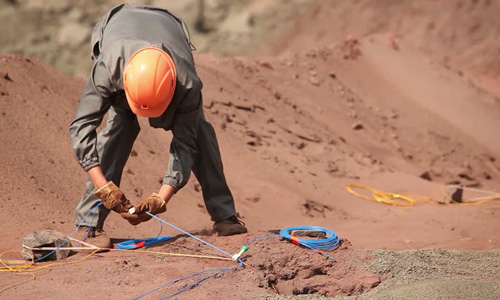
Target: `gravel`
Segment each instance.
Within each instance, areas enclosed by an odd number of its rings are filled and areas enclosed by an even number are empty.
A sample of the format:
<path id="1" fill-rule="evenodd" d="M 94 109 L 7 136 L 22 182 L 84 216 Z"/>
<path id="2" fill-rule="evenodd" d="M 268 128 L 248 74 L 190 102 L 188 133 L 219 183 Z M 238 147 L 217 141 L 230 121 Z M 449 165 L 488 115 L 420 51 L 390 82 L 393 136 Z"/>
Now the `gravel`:
<path id="1" fill-rule="evenodd" d="M 282 296 L 278 295 L 270 295 L 254 299 L 259 300 L 284 300 L 288 299 L 299 300 L 333 299 L 342 300 L 417 299 L 500 299 L 500 249 L 483 251 L 468 251 L 434 249 L 393 251 L 385 250 L 371 250 L 376 259 L 365 268 L 375 273 L 387 276 L 386 280 L 376 288 L 367 293 L 358 296 L 346 297 L 324 297 L 316 295 Z"/>

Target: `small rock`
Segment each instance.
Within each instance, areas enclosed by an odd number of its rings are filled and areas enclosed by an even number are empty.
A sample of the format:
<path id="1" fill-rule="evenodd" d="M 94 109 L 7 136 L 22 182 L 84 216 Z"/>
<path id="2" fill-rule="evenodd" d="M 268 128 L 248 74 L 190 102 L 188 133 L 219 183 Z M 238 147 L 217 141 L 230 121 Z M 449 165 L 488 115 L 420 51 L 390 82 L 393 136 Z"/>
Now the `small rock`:
<path id="1" fill-rule="evenodd" d="M 320 84 L 319 80 L 315 79 L 317 78 L 311 77 L 310 76 L 309 80 L 311 84 L 315 86 L 319 86 Z"/>
<path id="2" fill-rule="evenodd" d="M 399 47 L 395 40 L 394 36 L 390 35 L 388 36 L 386 36 L 383 40 L 389 48 L 390 48 L 395 51 L 399 51 L 400 48 Z"/>
<path id="3" fill-rule="evenodd" d="M 254 197 L 248 197 L 244 199 L 248 201 L 254 203 L 255 203 L 260 201 L 260 197 L 256 196 Z"/>
<path id="4" fill-rule="evenodd" d="M 475 179 L 467 173 L 465 172 L 460 172 L 458 175 L 458 177 L 469 180 L 469 181 L 473 181 Z"/>
<path id="5" fill-rule="evenodd" d="M 432 179 L 429 171 L 426 171 L 422 173 L 419 177 L 423 179 L 428 181 L 432 181 Z"/>
<path id="6" fill-rule="evenodd" d="M 364 128 L 364 126 L 361 122 L 357 122 L 353 124 L 352 129 L 355 130 L 360 130 Z"/>
<path id="7" fill-rule="evenodd" d="M 4 79 L 8 81 L 13 82 L 13 80 L 9 75 L 7 72 L 4 76 Z"/>
<path id="8" fill-rule="evenodd" d="M 271 64 L 271 63 L 267 61 L 264 61 L 259 63 L 261 66 L 271 70 L 274 70 L 274 68 Z"/>
<path id="9" fill-rule="evenodd" d="M 268 274 L 267 277 L 269 283 L 275 283 L 277 279 L 275 274 Z"/>
<path id="10" fill-rule="evenodd" d="M 398 141 L 397 140 L 393 140 L 392 143 L 396 149 L 397 151 L 401 151 L 402 149 L 402 148 Z"/>

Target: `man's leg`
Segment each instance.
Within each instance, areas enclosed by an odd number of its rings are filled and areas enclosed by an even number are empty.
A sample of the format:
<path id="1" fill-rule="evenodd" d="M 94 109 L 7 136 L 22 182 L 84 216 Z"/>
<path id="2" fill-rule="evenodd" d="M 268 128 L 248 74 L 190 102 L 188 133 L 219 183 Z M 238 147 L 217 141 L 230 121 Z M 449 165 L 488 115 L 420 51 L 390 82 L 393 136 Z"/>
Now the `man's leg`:
<path id="1" fill-rule="evenodd" d="M 97 148 L 103 173 L 108 181 L 112 181 L 119 187 L 121 178 L 124 167 L 132 149 L 133 144 L 140 130 L 136 115 L 128 110 L 111 107 L 108 113 L 106 125 L 97 136 Z M 94 211 L 87 216 L 84 221 L 83 219 L 100 201 L 93 193 L 94 187 L 89 178 L 86 184 L 86 191 L 83 197 L 77 206 L 75 212 L 75 221 L 77 225 L 81 222 L 83 226 L 97 227 L 102 228 L 105 220 L 110 211 L 101 205 L 98 209 L 98 212 Z"/>
<path id="2" fill-rule="evenodd" d="M 212 218 L 212 221 L 221 221 L 235 215 L 234 200 L 226 180 L 222 166 L 222 162 L 220 154 L 219 147 L 213 126 L 205 120 L 205 116 L 201 113 L 198 125 L 198 154 L 194 162 L 193 169 L 194 174 L 200 183 L 203 194 L 203 199 L 208 212 Z"/>
<path id="3" fill-rule="evenodd" d="M 225 236 L 237 234 L 246 233 L 247 230 L 243 223 L 236 218 L 234 200 L 225 178 L 219 149 L 215 131 L 212 125 L 206 121 L 202 112 L 199 120 L 197 141 L 198 145 L 198 154 L 194 162 L 193 171 L 201 186 L 205 205 L 213 221 L 215 221 L 214 230 L 221 236 Z"/>

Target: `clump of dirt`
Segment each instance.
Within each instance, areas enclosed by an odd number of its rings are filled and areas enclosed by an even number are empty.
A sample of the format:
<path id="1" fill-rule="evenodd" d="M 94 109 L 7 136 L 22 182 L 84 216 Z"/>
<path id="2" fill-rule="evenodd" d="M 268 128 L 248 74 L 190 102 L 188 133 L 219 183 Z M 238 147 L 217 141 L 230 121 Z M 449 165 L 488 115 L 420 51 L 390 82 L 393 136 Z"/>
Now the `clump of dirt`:
<path id="1" fill-rule="evenodd" d="M 350 60 L 355 60 L 359 58 L 362 54 L 360 48 L 360 43 L 358 39 L 356 37 L 350 36 L 340 45 L 340 55 L 341 55 L 343 59 Z"/>
<path id="2" fill-rule="evenodd" d="M 358 267 L 374 258 L 368 252 L 354 249 L 348 240 L 342 240 L 338 248 L 327 253 L 333 258 L 329 258 L 318 253 L 286 242 L 283 238 L 274 237 L 268 239 L 256 241 L 250 248 L 249 253 L 246 258 L 246 262 L 259 270 L 258 283 L 259 287 L 270 287 L 282 295 L 317 294 L 326 296 L 343 295 L 358 295 L 379 285 L 382 281 L 383 277 Z"/>

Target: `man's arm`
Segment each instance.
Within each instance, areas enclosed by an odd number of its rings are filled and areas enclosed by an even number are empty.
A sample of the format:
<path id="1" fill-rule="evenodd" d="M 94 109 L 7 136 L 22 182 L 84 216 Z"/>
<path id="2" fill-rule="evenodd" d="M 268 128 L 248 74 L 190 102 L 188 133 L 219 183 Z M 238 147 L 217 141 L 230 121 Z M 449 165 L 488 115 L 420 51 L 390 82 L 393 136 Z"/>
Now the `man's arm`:
<path id="1" fill-rule="evenodd" d="M 101 167 L 98 165 L 94 167 L 93 167 L 87 171 L 88 174 L 95 188 L 95 189 L 99 189 L 104 186 L 108 183 L 102 171 Z"/>
<path id="2" fill-rule="evenodd" d="M 169 161 L 166 173 L 163 180 L 163 185 L 170 185 L 174 190 L 176 192 L 182 188 L 188 182 L 193 165 L 198 152 L 197 147 L 197 139 L 199 118 L 202 107 L 201 93 L 198 89 L 196 96 L 192 95 L 192 97 L 196 97 L 194 108 L 189 112 L 179 111 L 175 113 L 172 129 L 173 136 L 170 148 L 170 152 Z"/>
<path id="3" fill-rule="evenodd" d="M 97 134 L 96 129 L 101 123 L 105 114 L 109 110 L 111 103 L 106 99 L 106 95 L 109 94 L 109 76 L 105 66 L 97 61 L 92 70 L 92 73 L 87 81 L 82 94 L 75 117 L 70 126 L 70 133 L 73 151 L 77 160 L 82 167 L 87 172 L 100 164 L 97 149 Z M 93 177 L 92 183 L 97 183 L 102 181 L 100 168 L 89 173 L 89 176 Z"/>
<path id="4" fill-rule="evenodd" d="M 175 191 L 173 187 L 167 184 L 163 184 L 165 185 L 162 185 L 158 193 L 166 203 L 168 203 L 173 195 L 174 195 Z"/>
<path id="5" fill-rule="evenodd" d="M 102 202 L 106 208 L 121 213 L 126 211 L 132 206 L 123 194 L 121 190 L 112 182 L 108 182 L 105 177 L 100 166 L 100 162 L 97 149 L 97 128 L 101 123 L 105 114 L 109 109 L 111 105 L 109 98 L 111 86 L 109 73 L 105 65 L 101 61 L 97 61 L 94 65 L 91 75 L 87 81 L 82 94 L 75 118 L 71 124 L 70 129 L 71 141 L 75 156 L 82 167 L 88 174 L 96 190 L 94 193 Z"/>

